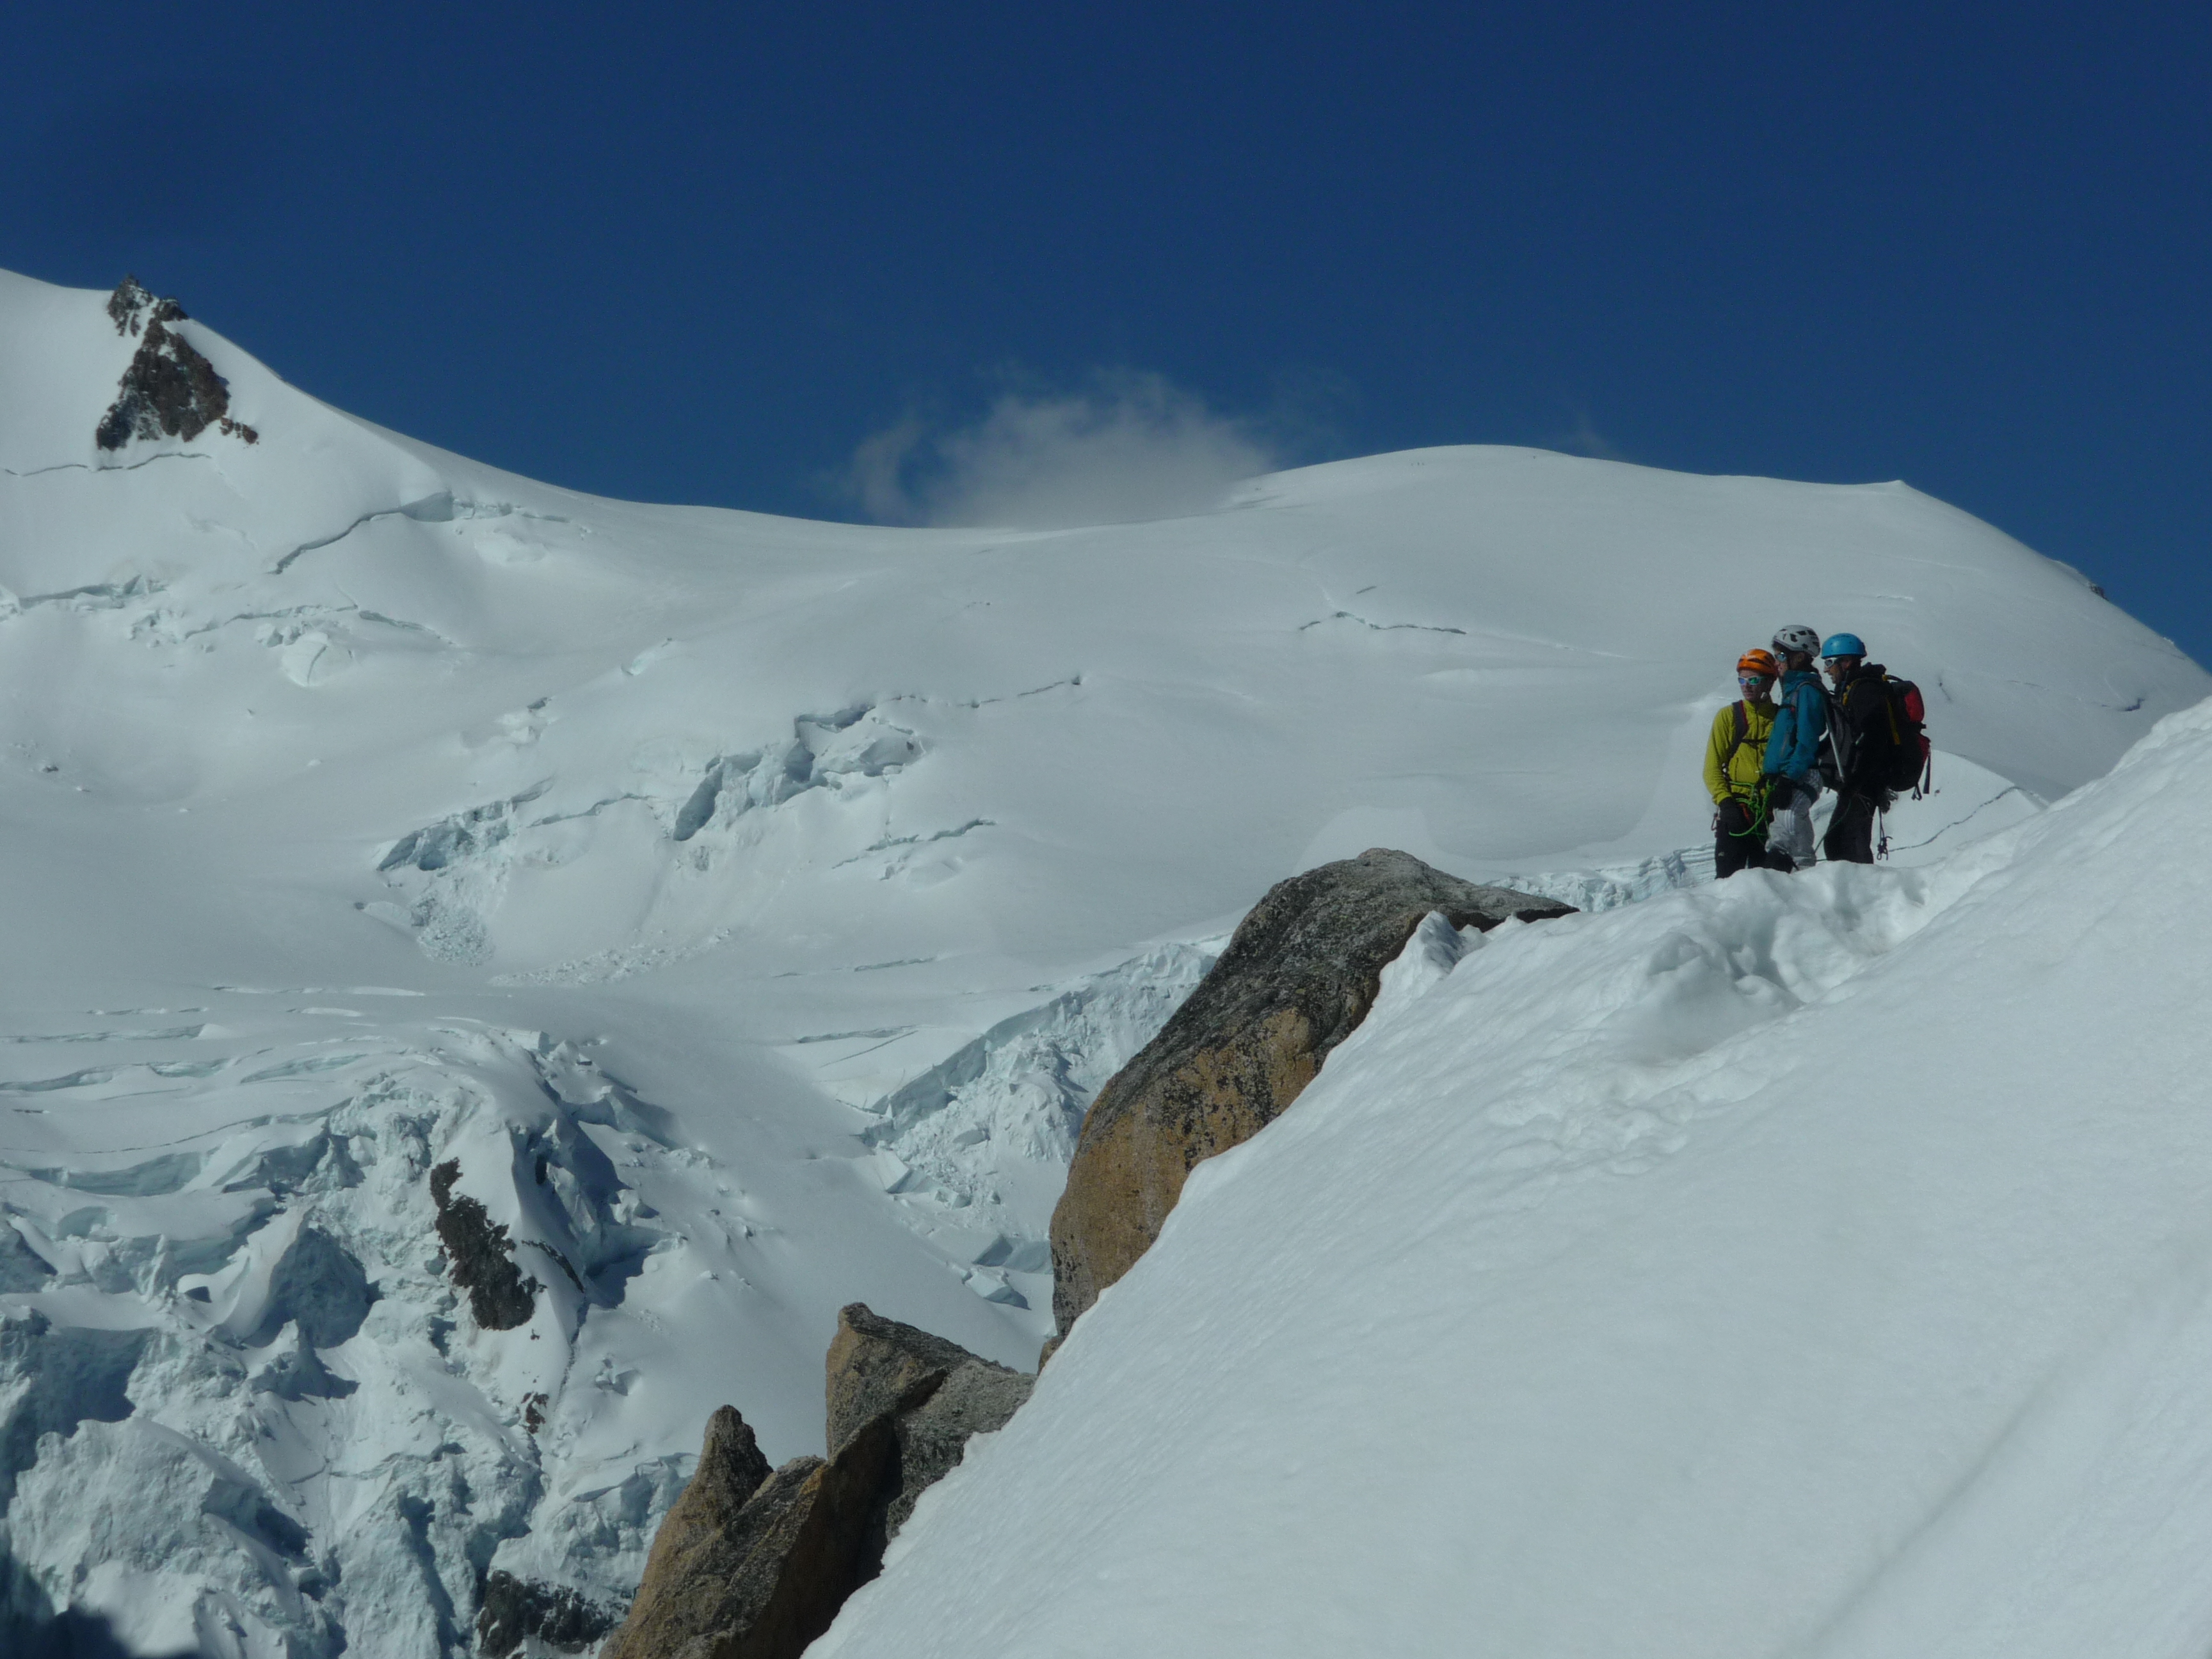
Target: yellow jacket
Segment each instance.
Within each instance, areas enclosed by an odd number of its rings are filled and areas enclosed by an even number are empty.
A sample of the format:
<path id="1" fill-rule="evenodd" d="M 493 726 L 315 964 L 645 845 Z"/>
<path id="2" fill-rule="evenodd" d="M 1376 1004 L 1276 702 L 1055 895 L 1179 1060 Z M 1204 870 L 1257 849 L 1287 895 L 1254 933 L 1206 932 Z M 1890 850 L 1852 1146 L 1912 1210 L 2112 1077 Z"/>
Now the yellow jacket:
<path id="1" fill-rule="evenodd" d="M 1735 703 L 1723 707 L 1714 720 L 1704 764 L 1705 779 L 1709 793 L 1717 805 L 1735 798 L 1747 799 L 1756 793 L 1761 783 L 1764 750 L 1778 711 L 1771 702 L 1746 702 L 1746 735 L 1740 745 L 1735 740 Z"/>

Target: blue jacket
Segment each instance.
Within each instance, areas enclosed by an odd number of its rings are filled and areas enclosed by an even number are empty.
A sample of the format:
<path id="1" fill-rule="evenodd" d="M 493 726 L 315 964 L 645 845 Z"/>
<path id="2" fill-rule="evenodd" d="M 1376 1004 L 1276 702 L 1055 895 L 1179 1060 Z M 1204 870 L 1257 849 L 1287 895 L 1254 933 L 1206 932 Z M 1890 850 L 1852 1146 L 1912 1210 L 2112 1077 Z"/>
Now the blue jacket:
<path id="1" fill-rule="evenodd" d="M 1769 776 L 1783 776 L 1800 784 L 1813 782 L 1828 720 L 1827 698 L 1816 674 L 1810 668 L 1790 672 L 1783 678 L 1778 700 L 1779 706 L 1765 750 L 1763 771 Z"/>

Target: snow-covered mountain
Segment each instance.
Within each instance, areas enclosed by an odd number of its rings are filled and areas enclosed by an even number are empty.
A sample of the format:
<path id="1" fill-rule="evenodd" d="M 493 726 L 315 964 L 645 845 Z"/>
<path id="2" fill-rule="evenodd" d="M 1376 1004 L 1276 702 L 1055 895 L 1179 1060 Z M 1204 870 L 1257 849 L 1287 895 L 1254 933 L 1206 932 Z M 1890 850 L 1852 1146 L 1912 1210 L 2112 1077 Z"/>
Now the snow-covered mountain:
<path id="1" fill-rule="evenodd" d="M 14 1606 L 28 1620 L 73 1607 L 138 1650 L 414 1656 L 462 1651 L 487 1574 L 618 1606 L 714 1405 L 738 1403 L 773 1458 L 819 1447 L 822 1358 L 839 1304 L 858 1299 L 1010 1364 L 1032 1361 L 1049 1317 L 1043 1234 L 1083 1104 L 1187 991 L 1236 917 L 1282 875 L 1377 843 L 1599 908 L 1696 882 L 1705 817 L 1696 758 L 1737 653 L 1789 620 L 1856 630 L 1928 691 L 1942 793 L 1895 815 L 1900 864 L 1923 864 L 2103 774 L 2161 716 L 2212 693 L 2204 672 L 2063 568 L 1912 489 L 1687 477 L 1522 450 L 1462 448 L 1373 458 L 1255 479 L 1210 515 L 1076 532 L 893 531 L 603 501 L 517 478 L 364 424 L 307 398 L 199 323 L 163 315 L 165 379 L 142 362 L 153 305 L 0 276 L 0 891 L 13 937 L 0 1011 L 0 1480 Z M 1845 873 L 1801 889 L 1892 908 L 1936 876 Z M 222 414 L 161 424 L 194 386 L 186 348 L 224 381 Z M 1650 905 L 1577 929 L 1656 926 Z M 116 416 L 129 374 L 152 389 Z"/>

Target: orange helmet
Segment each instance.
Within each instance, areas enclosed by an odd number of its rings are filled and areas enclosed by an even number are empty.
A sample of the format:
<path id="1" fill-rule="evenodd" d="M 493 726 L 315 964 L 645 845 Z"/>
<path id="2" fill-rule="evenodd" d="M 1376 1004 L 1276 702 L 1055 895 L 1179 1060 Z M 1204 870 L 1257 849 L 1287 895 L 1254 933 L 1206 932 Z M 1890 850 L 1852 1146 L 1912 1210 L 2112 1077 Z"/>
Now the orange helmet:
<path id="1" fill-rule="evenodd" d="M 1738 674 L 1757 673 L 1771 678 L 1778 677 L 1779 670 L 1776 660 L 1769 652 L 1764 649 L 1754 648 L 1747 651 L 1740 658 L 1736 666 Z"/>

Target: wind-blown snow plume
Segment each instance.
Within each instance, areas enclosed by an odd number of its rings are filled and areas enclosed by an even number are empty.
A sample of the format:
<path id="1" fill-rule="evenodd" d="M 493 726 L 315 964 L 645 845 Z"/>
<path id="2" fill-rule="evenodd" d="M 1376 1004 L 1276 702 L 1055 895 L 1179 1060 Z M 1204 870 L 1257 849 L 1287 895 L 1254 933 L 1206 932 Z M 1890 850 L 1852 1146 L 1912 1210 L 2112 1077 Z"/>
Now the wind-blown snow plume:
<path id="1" fill-rule="evenodd" d="M 1139 521 L 1209 512 L 1236 483 L 1269 471 L 1276 464 L 1269 447 L 1249 424 L 1221 415 L 1157 374 L 1108 370 L 1081 392 L 1052 396 L 1007 392 L 973 425 L 939 433 L 913 416 L 869 438 L 858 448 L 849 471 L 849 487 L 865 511 L 882 522 L 1042 529 Z"/>

